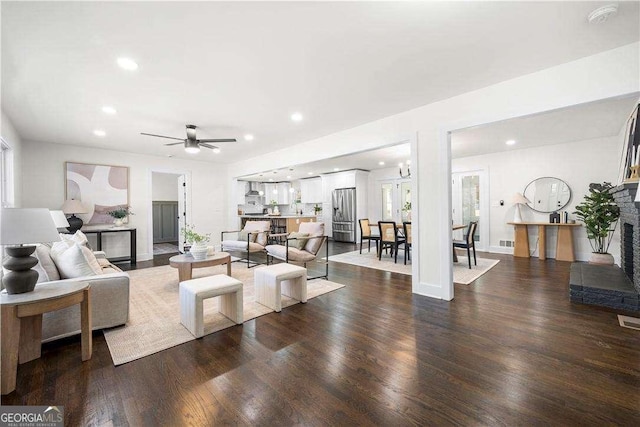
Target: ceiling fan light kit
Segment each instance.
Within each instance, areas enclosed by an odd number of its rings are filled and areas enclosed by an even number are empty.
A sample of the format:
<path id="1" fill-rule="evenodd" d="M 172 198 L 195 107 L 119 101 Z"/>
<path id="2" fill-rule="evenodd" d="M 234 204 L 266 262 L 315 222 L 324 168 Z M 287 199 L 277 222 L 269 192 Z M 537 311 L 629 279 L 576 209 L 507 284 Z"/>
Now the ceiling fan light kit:
<path id="1" fill-rule="evenodd" d="M 220 153 L 219 147 L 208 144 L 211 143 L 236 142 L 236 138 L 218 139 L 196 139 L 196 125 L 186 125 L 186 131 L 187 137 L 186 139 L 167 136 L 147 133 L 141 133 L 141 135 L 163 138 L 176 140 L 182 142 L 170 143 L 164 145 L 167 146 L 184 144 L 185 152 L 192 154 L 200 153 L 200 147 L 204 147 L 212 150 L 216 154 Z"/>

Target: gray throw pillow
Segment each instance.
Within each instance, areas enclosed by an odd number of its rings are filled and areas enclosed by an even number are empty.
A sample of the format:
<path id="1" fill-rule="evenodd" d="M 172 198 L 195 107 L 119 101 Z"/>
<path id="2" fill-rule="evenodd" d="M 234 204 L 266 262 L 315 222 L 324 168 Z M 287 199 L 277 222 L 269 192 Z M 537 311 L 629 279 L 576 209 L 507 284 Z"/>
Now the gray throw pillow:
<path id="1" fill-rule="evenodd" d="M 308 241 L 309 233 L 291 232 L 288 237 L 289 239 L 294 238 L 296 238 L 296 240 L 289 240 L 289 247 L 294 247 L 298 249 L 303 249 L 307 242 Z"/>
<path id="2" fill-rule="evenodd" d="M 238 235 L 238 240 L 241 241 L 246 242 L 248 238 L 249 238 L 250 243 L 255 241 L 256 234 L 249 234 L 249 232 L 245 230 L 241 230 Z"/>

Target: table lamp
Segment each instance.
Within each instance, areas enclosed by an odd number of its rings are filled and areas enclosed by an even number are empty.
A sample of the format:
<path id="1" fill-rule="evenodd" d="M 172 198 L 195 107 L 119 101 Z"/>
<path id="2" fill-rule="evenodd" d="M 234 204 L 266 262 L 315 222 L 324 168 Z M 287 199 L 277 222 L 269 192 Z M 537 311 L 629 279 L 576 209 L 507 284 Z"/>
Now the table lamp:
<path id="1" fill-rule="evenodd" d="M 60 232 L 65 231 L 62 229 L 65 229 L 69 227 L 69 223 L 67 219 L 62 210 L 50 210 L 50 214 L 59 233 Z"/>
<path id="2" fill-rule="evenodd" d="M 3 260 L 3 267 L 10 271 L 2 277 L 2 283 L 8 294 L 17 294 L 33 291 L 39 276 L 37 271 L 30 269 L 38 263 L 38 259 L 30 255 L 37 249 L 35 245 L 24 246 L 27 244 L 51 242 L 60 240 L 56 227 L 48 209 L 42 208 L 25 209 L 21 208 L 3 208 L 0 212 L 0 243 L 5 246 L 6 253 L 10 255 Z"/>
<path id="3" fill-rule="evenodd" d="M 74 233 L 82 227 L 83 223 L 82 219 L 75 216 L 75 214 L 87 213 L 88 211 L 84 205 L 78 200 L 72 199 L 65 201 L 62 206 L 62 211 L 66 214 L 71 214 L 71 216 L 67 218 L 69 225 L 68 230 L 70 233 Z"/>
<path id="4" fill-rule="evenodd" d="M 520 206 L 523 204 L 527 204 L 531 202 L 522 194 L 520 193 L 515 193 L 515 194 L 512 199 L 512 202 L 515 206 L 515 213 L 513 222 L 518 223 L 523 222 L 521 215 Z"/>

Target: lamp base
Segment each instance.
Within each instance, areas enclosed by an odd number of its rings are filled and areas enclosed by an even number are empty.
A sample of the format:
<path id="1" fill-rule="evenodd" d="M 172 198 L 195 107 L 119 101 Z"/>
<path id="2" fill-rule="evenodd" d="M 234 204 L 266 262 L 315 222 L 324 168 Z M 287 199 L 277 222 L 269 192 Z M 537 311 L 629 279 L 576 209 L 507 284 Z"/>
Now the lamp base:
<path id="1" fill-rule="evenodd" d="M 519 223 L 523 222 L 520 209 L 520 203 L 516 203 L 515 208 L 514 218 L 513 222 L 515 223 Z"/>
<path id="2" fill-rule="evenodd" d="M 72 214 L 71 217 L 67 218 L 68 224 L 69 222 L 69 226 L 67 229 L 70 233 L 74 233 L 79 230 L 83 225 L 83 220 L 75 216 L 75 214 Z"/>
<path id="3" fill-rule="evenodd" d="M 2 277 L 2 283 L 8 294 L 19 294 L 34 291 L 39 275 L 37 271 L 30 269 L 38 263 L 38 259 L 34 257 L 30 256 L 35 250 L 36 246 L 21 246 L 17 247 L 7 247 L 6 251 L 9 256 L 3 261 L 3 267 L 11 271 Z"/>

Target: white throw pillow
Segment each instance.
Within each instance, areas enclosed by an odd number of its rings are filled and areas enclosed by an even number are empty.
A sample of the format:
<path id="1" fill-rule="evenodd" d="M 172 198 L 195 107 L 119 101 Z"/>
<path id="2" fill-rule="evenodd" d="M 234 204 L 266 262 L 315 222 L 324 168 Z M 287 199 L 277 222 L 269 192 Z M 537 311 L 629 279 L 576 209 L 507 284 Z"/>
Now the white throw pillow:
<path id="1" fill-rule="evenodd" d="M 69 247 L 76 243 L 82 246 L 89 247 L 88 240 L 85 234 L 78 229 L 73 235 L 61 233 L 59 234 L 62 241 L 66 243 Z"/>
<path id="2" fill-rule="evenodd" d="M 98 275 L 102 274 L 102 270 L 95 256 L 90 249 L 76 243 L 69 247 L 66 242 L 55 242 L 51 250 L 51 256 L 54 261 L 62 279 L 74 278 L 88 276 Z"/>

